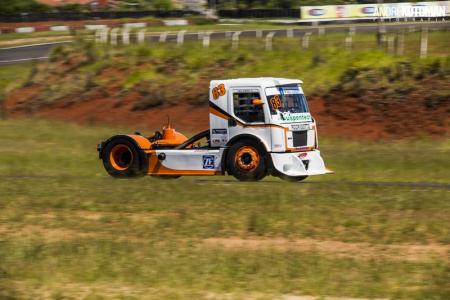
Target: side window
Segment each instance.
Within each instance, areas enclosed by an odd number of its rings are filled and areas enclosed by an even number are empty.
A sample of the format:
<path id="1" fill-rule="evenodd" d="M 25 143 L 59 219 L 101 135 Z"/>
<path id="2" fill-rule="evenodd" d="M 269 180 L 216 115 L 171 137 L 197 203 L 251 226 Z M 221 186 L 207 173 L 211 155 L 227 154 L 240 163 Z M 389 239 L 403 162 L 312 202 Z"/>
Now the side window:
<path id="1" fill-rule="evenodd" d="M 256 106 L 252 104 L 253 99 L 261 99 L 259 93 L 255 92 L 245 92 L 243 93 L 237 92 L 233 94 L 233 98 L 234 114 L 239 118 L 246 122 L 250 123 L 257 122 L 264 122 L 264 117 L 263 106 L 261 105 Z"/>

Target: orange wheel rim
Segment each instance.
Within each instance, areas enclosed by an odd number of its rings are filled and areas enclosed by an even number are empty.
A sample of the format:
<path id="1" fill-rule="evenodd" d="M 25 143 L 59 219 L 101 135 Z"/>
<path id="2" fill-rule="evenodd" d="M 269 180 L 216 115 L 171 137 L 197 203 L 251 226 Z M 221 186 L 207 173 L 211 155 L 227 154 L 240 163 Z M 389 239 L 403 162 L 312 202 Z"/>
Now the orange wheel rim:
<path id="1" fill-rule="evenodd" d="M 122 144 L 118 144 L 113 147 L 110 152 L 110 157 L 109 155 L 110 162 L 113 167 L 118 170 L 125 170 L 129 168 L 133 160 L 133 154 L 130 148 L 126 145 Z"/>
<path id="2" fill-rule="evenodd" d="M 239 148 L 237 152 L 236 151 L 235 160 L 236 164 L 240 170 L 247 172 L 250 172 L 254 170 L 259 166 L 260 160 L 260 156 L 258 152 L 255 148 L 249 146 L 246 146 Z"/>

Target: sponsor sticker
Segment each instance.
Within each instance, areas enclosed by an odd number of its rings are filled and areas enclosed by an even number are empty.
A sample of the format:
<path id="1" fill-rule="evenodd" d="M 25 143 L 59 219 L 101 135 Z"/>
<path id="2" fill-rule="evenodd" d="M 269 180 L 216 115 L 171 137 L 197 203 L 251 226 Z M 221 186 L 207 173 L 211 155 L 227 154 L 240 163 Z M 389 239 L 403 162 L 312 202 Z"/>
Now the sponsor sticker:
<path id="1" fill-rule="evenodd" d="M 317 8 L 315 9 L 310 9 L 309 11 L 309 15 L 314 16 L 320 16 L 325 14 L 325 11 L 323 9 Z"/>
<path id="2" fill-rule="evenodd" d="M 284 121 L 294 122 L 311 121 L 311 115 L 308 113 L 304 113 L 300 114 L 296 114 L 292 115 L 281 114 L 281 119 Z"/>
<path id="3" fill-rule="evenodd" d="M 259 93 L 259 90 L 257 89 L 238 89 L 233 91 L 236 93 Z"/>
<path id="4" fill-rule="evenodd" d="M 292 124 L 291 126 L 292 130 L 299 131 L 309 130 L 310 128 L 310 124 Z"/>
<path id="5" fill-rule="evenodd" d="M 297 87 L 291 87 L 287 88 L 279 87 L 278 89 L 280 94 L 283 95 L 301 94 L 302 94 L 302 91 Z"/>
<path id="6" fill-rule="evenodd" d="M 301 153 L 297 156 L 301 159 L 302 159 L 307 157 L 307 153 Z"/>
<path id="7" fill-rule="evenodd" d="M 203 155 L 203 169 L 214 169 L 215 161 L 215 156 L 213 155 Z"/>
<path id="8" fill-rule="evenodd" d="M 212 134 L 227 134 L 227 129 L 212 129 Z"/>
<path id="9" fill-rule="evenodd" d="M 376 11 L 376 7 L 370 6 L 366 6 L 361 8 L 361 12 L 364 14 L 374 14 Z"/>
<path id="10" fill-rule="evenodd" d="M 303 89 L 299 86 L 293 86 L 289 87 L 269 87 L 265 89 L 266 94 L 269 98 L 269 96 L 278 95 L 282 95 L 287 94 L 285 95 L 294 94 L 303 94 Z"/>

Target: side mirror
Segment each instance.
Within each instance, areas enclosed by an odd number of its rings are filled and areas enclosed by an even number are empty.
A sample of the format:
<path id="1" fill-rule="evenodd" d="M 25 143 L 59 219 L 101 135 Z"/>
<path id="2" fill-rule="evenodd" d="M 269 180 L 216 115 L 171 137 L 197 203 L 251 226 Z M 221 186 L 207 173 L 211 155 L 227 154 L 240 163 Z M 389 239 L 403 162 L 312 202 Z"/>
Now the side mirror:
<path id="1" fill-rule="evenodd" d="M 252 104 L 255 106 L 260 106 L 264 104 L 264 102 L 260 99 L 255 98 L 255 99 L 252 100 Z"/>

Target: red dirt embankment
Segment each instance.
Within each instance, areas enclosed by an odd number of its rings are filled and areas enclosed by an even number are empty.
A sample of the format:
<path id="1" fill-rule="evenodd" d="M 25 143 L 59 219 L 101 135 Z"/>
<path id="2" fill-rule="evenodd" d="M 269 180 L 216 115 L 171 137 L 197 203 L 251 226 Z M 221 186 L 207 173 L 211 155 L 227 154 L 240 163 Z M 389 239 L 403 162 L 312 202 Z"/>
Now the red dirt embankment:
<path id="1" fill-rule="evenodd" d="M 321 97 L 314 96 L 309 99 L 310 109 L 318 123 L 320 134 L 350 138 L 364 137 L 369 139 L 410 137 L 420 135 L 445 136 L 449 134 L 450 101 L 446 101 L 439 109 L 428 111 L 423 103 L 411 101 L 402 105 L 396 104 L 387 105 L 382 111 L 376 109 L 355 99 L 342 97 L 335 103 L 329 103 Z M 117 106 L 117 100 L 108 98 L 99 98 L 72 104 L 55 104 L 40 109 L 32 113 L 23 109 L 19 99 L 33 92 L 33 87 L 16 91 L 8 97 L 7 108 L 11 117 L 25 117 L 31 115 L 48 119 L 71 121 L 83 124 L 96 124 L 121 125 L 138 129 L 156 130 L 166 123 L 168 116 L 175 127 L 183 131 L 198 131 L 208 128 L 209 115 L 207 106 L 193 106 L 188 104 L 170 105 L 165 105 L 141 111 L 132 110 L 133 103 Z"/>
<path id="2" fill-rule="evenodd" d="M 31 116 L 89 124 L 97 124 L 122 125 L 140 130 L 153 130 L 161 128 L 169 116 L 172 124 L 181 131 L 194 132 L 208 128 L 207 78 L 199 77 L 194 85 L 182 87 L 183 82 L 157 85 L 151 81 L 142 81 L 131 88 L 124 90 L 122 81 L 128 74 L 127 68 L 108 67 L 97 74 L 97 82 L 105 81 L 101 84 L 93 84 L 91 80 L 69 71 L 79 58 L 75 56 L 67 63 L 60 64 L 58 71 L 40 71 L 42 78 L 35 79 L 8 94 L 6 98 L 5 107 L 9 116 L 18 117 Z M 320 95 L 313 95 L 309 98 L 310 110 L 317 121 L 320 134 L 331 136 L 377 139 L 382 138 L 399 138 L 421 136 L 450 136 L 450 76 L 448 71 L 437 63 L 414 72 L 408 64 L 400 64 L 391 68 L 379 69 L 349 69 L 336 84 Z"/>

